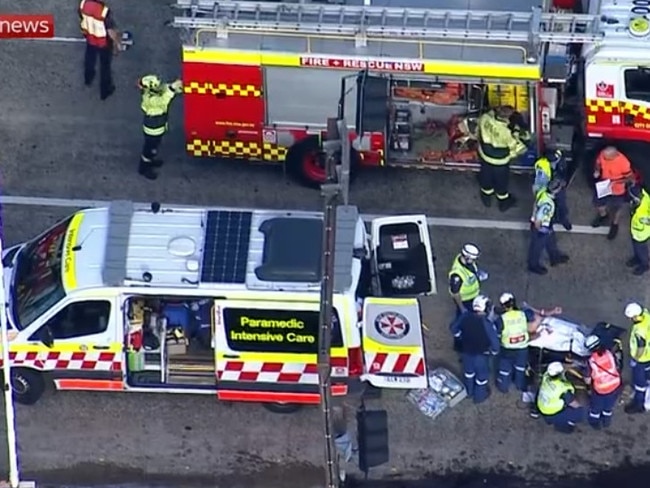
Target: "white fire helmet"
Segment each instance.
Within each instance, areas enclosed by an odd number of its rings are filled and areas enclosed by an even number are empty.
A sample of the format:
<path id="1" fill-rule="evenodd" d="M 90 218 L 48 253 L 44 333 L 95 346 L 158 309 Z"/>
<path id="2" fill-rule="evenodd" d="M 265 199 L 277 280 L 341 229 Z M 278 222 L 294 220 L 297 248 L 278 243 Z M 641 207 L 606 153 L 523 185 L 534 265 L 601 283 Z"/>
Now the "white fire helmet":
<path id="1" fill-rule="evenodd" d="M 489 301 L 488 297 L 487 297 L 483 295 L 480 295 L 475 298 L 474 299 L 472 303 L 472 307 L 475 312 L 486 312 L 488 308 Z"/>
<path id="2" fill-rule="evenodd" d="M 462 246 L 461 254 L 464 258 L 472 260 L 476 260 L 479 258 L 480 252 L 479 248 L 475 244 L 467 243 Z"/>
<path id="3" fill-rule="evenodd" d="M 590 335 L 585 338 L 585 346 L 589 351 L 593 351 L 597 349 L 601 343 L 600 339 L 597 335 L 593 334 Z"/>
<path id="4" fill-rule="evenodd" d="M 632 303 L 627 304 L 624 311 L 625 316 L 629 319 L 633 319 L 642 315 L 643 311 L 641 305 L 635 302 L 630 302 Z"/>
<path id="5" fill-rule="evenodd" d="M 515 298 L 513 294 L 509 292 L 505 292 L 499 297 L 499 302 L 501 305 L 505 305 L 511 302 L 514 302 Z"/>
<path id="6" fill-rule="evenodd" d="M 562 363 L 558 361 L 555 361 L 550 363 L 547 368 L 547 373 L 549 376 L 554 377 L 558 376 L 564 372 L 564 367 Z"/>

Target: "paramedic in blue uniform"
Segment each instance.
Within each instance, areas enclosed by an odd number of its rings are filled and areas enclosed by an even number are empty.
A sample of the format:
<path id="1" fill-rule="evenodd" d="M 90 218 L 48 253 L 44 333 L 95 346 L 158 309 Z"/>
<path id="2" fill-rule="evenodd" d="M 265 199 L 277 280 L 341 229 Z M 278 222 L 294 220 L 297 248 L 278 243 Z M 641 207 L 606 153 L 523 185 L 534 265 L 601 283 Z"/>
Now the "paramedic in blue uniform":
<path id="1" fill-rule="evenodd" d="M 555 429 L 563 433 L 573 433 L 575 429 L 576 424 L 582 421 L 585 416 L 585 410 L 575 398 L 575 388 L 565 377 L 563 364 L 559 362 L 552 362 L 548 366 L 546 371 L 543 376 L 537 397 L 537 407 L 539 412 L 548 424 L 554 425 Z"/>
<path id="2" fill-rule="evenodd" d="M 554 221 L 560 224 L 568 231 L 572 230 L 572 224 L 569 218 L 569 211 L 567 202 L 566 187 L 568 183 L 567 175 L 566 161 L 562 150 L 550 150 L 535 162 L 535 177 L 533 185 L 533 196 L 536 197 L 539 192 L 547 188 L 551 180 L 556 179 L 563 181 L 563 187 L 558 193 L 555 198 L 556 208 L 554 217 Z"/>
<path id="3" fill-rule="evenodd" d="M 449 283 L 449 292 L 455 305 L 456 311 L 456 317 L 460 316 L 463 312 L 471 310 L 473 301 L 480 293 L 480 282 L 487 278 L 487 274 L 478 268 L 477 261 L 480 255 L 480 250 L 475 244 L 467 243 L 462 246 L 461 252 L 454 258 L 448 275 Z M 455 339 L 453 347 L 455 351 L 459 351 L 459 343 Z"/>
<path id="4" fill-rule="evenodd" d="M 499 349 L 499 342 L 494 323 L 489 320 L 488 316 L 491 311 L 491 305 L 489 300 L 486 296 L 480 295 L 473 300 L 472 310 L 465 312 L 458 317 L 451 326 L 451 330 L 454 337 L 460 340 L 460 350 L 464 375 L 464 382 L 468 395 L 473 398 L 475 403 L 481 403 L 489 397 L 489 367 L 490 357 L 497 354 Z"/>
<path id="5" fill-rule="evenodd" d="M 551 180 L 547 188 L 540 191 L 536 197 L 534 207 L 533 214 L 531 218 L 531 226 L 530 241 L 528 253 L 528 271 L 536 274 L 543 275 L 547 273 L 547 268 L 542 265 L 542 255 L 545 249 L 548 254 L 551 266 L 565 263 L 569 261 L 569 257 L 560 251 L 558 247 L 552 221 L 556 209 L 555 198 L 563 187 L 563 183 L 559 180 Z"/>
<path id="6" fill-rule="evenodd" d="M 513 377 L 515 386 L 520 391 L 526 391 L 527 387 L 526 380 L 526 370 L 528 362 L 528 347 L 531 336 L 537 331 L 539 321 L 534 311 L 528 308 L 521 310 L 517 305 L 515 297 L 512 293 L 506 292 L 501 295 L 499 301 L 503 311 L 494 322 L 501 342 L 496 381 L 497 389 L 503 393 L 508 393 Z"/>
<path id="7" fill-rule="evenodd" d="M 473 301 L 480 293 L 480 282 L 487 278 L 487 273 L 478 268 L 477 261 L 480 255 L 480 250 L 475 244 L 467 243 L 462 246 L 461 252 L 454 258 L 448 275 L 449 281 L 449 292 L 453 300 L 456 307 L 456 317 L 464 312 L 472 309 Z"/>

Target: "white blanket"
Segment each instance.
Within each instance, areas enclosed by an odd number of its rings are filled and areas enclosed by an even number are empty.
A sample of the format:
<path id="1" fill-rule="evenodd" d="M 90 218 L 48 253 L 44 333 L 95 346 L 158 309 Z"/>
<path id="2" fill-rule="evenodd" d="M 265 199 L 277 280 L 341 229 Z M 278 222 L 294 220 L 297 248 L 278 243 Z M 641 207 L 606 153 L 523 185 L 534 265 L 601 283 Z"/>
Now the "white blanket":
<path id="1" fill-rule="evenodd" d="M 539 336 L 530 342 L 530 346 L 558 352 L 571 352 L 581 357 L 589 356 L 589 352 L 584 345 L 586 336 L 589 334 L 589 329 L 585 326 L 573 323 L 554 317 L 548 317 L 543 319 L 539 331 Z"/>

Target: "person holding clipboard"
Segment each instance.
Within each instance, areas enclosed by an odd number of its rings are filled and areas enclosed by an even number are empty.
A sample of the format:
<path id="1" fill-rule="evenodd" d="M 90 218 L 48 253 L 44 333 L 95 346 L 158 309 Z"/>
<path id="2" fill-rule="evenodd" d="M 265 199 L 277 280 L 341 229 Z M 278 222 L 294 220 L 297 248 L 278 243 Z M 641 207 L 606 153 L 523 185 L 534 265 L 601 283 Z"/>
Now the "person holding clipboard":
<path id="1" fill-rule="evenodd" d="M 593 175 L 596 180 L 595 205 L 598 213 L 591 224 L 594 228 L 602 226 L 611 216 L 609 232 L 606 239 L 611 240 L 616 238 L 623 206 L 627 203 L 627 185 L 634 180 L 634 176 L 629 159 L 613 146 L 607 146 L 598 154 Z"/>

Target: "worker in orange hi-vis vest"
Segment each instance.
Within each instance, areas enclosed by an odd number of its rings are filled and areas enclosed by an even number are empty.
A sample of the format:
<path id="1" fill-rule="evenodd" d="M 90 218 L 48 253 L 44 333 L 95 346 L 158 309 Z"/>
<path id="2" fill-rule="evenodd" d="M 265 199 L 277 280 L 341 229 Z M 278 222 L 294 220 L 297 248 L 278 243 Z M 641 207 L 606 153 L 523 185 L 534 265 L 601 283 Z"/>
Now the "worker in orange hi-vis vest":
<path id="1" fill-rule="evenodd" d="M 592 227 L 600 227 L 611 217 L 609 232 L 606 239 L 613 240 L 618 235 L 619 223 L 623 206 L 628 203 L 627 185 L 635 180 L 629 159 L 616 148 L 612 146 L 607 146 L 597 156 L 593 175 L 599 185 L 605 184 L 608 191 L 599 195 L 596 188 L 594 203 L 598 213 L 592 222 Z"/>
<path id="2" fill-rule="evenodd" d="M 116 90 L 112 80 L 111 67 L 112 58 L 121 48 L 121 38 L 117 31 L 111 9 L 101 0 L 82 0 L 79 5 L 80 27 L 86 41 L 86 49 L 84 61 L 84 81 L 87 86 L 91 85 L 95 77 L 95 69 L 98 58 L 100 66 L 100 99 L 105 100 Z"/>
<path id="3" fill-rule="evenodd" d="M 612 420 L 613 410 L 621 393 L 622 379 L 614 354 L 606 348 L 597 335 L 589 335 L 585 341 L 585 346 L 591 353 L 588 363 L 589 367 L 589 374 L 586 380 L 591 387 L 590 404 L 588 422 L 594 429 L 608 428 Z"/>

